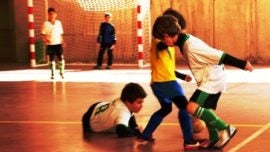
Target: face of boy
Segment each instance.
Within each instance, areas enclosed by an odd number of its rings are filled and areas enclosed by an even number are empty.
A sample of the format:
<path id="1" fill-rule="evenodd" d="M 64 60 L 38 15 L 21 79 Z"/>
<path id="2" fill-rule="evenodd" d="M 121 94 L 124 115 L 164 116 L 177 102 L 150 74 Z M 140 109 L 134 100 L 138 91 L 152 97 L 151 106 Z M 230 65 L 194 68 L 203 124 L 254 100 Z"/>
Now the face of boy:
<path id="1" fill-rule="evenodd" d="M 55 21 L 57 16 L 57 13 L 55 12 L 50 12 L 49 11 L 48 16 L 49 21 Z"/>
<path id="2" fill-rule="evenodd" d="M 105 19 L 106 22 L 111 22 L 112 19 L 111 16 L 106 16 Z"/>
<path id="3" fill-rule="evenodd" d="M 132 103 L 128 102 L 126 102 L 126 103 L 128 107 L 131 112 L 137 113 L 142 109 L 144 100 L 145 99 L 139 98 L 137 99 Z"/>
<path id="4" fill-rule="evenodd" d="M 165 34 L 163 35 L 164 39 L 161 41 L 164 43 L 168 46 L 174 46 L 174 45 L 178 38 L 178 35 L 172 36 L 167 35 L 169 34 Z"/>

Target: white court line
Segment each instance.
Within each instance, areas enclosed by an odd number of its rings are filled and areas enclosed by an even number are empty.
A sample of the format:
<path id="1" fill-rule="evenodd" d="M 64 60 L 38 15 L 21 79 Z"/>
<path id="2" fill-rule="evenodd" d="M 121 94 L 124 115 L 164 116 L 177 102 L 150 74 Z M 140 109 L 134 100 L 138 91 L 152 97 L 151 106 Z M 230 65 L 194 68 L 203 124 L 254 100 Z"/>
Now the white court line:
<path id="1" fill-rule="evenodd" d="M 250 142 L 264 132 L 268 129 L 270 128 L 270 123 L 268 123 L 268 124 L 264 126 L 256 132 L 249 137 L 245 139 L 247 140 L 242 141 L 242 142 L 234 147 L 227 152 L 235 152 Z"/>

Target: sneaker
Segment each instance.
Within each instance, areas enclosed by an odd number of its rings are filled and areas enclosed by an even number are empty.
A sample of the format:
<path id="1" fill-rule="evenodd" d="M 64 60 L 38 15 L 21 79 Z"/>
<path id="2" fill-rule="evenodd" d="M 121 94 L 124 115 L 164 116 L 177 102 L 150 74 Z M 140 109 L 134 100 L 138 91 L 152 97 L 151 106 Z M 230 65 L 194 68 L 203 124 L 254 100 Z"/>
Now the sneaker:
<path id="1" fill-rule="evenodd" d="M 101 66 L 97 66 L 99 65 L 95 66 L 94 65 L 93 69 L 101 69 Z"/>
<path id="2" fill-rule="evenodd" d="M 111 69 L 111 66 L 106 66 L 106 69 Z"/>
<path id="3" fill-rule="evenodd" d="M 220 139 L 218 141 L 213 147 L 217 148 L 221 148 L 225 147 L 234 136 L 236 134 L 237 130 L 235 127 L 229 125 L 226 129 L 219 132 Z"/>
<path id="4" fill-rule="evenodd" d="M 197 140 L 196 138 L 197 143 L 198 141 L 200 145 L 199 147 L 201 148 L 205 147 L 209 144 L 209 140 L 207 139 L 199 139 Z"/>
<path id="5" fill-rule="evenodd" d="M 141 135 L 140 134 L 137 138 L 137 141 L 141 143 L 145 143 L 145 142 L 149 143 L 153 143 L 155 140 L 156 139 L 152 137 L 152 136 L 148 138 L 144 137 Z"/>
<path id="6" fill-rule="evenodd" d="M 194 140 L 195 141 L 193 141 L 189 143 L 184 143 L 184 150 L 195 150 L 199 148 L 200 147 L 200 143 L 199 142 Z"/>
<path id="7" fill-rule="evenodd" d="M 200 148 L 203 149 L 220 149 L 213 146 L 221 139 L 219 139 L 215 141 L 206 140 L 200 143 Z"/>

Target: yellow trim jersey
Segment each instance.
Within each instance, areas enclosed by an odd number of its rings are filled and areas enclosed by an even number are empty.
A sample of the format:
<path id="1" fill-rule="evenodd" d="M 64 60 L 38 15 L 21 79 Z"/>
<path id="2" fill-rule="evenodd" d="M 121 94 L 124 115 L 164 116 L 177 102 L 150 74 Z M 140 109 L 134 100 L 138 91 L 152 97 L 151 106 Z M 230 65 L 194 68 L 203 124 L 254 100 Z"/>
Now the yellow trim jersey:
<path id="1" fill-rule="evenodd" d="M 164 82 L 176 80 L 175 71 L 175 48 L 173 47 L 169 47 L 165 49 L 161 50 L 159 50 L 157 49 L 157 45 L 160 41 L 161 40 L 153 39 L 152 38 L 151 50 L 150 48 L 151 64 L 151 82 Z"/>

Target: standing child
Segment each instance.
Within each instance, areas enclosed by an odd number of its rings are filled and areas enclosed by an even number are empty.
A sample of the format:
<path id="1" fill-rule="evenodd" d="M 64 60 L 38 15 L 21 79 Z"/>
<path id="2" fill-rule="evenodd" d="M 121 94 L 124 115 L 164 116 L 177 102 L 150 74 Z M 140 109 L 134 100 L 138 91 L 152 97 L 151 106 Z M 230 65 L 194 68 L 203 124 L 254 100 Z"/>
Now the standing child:
<path id="1" fill-rule="evenodd" d="M 42 39 L 44 43 L 46 46 L 46 53 L 49 57 L 49 64 L 51 71 L 51 79 L 54 79 L 55 69 L 56 69 L 55 56 L 57 56 L 58 60 L 58 66 L 60 70 L 60 75 L 63 79 L 64 77 L 64 69 L 65 65 L 63 53 L 63 48 L 65 45 L 63 37 L 63 29 L 61 21 L 57 20 L 57 14 L 54 8 L 49 8 L 48 11 L 48 21 L 45 21 L 42 27 L 41 33 L 42 35 Z"/>
<path id="2" fill-rule="evenodd" d="M 161 108 L 152 115 L 142 134 L 138 137 L 138 141 L 141 142 L 147 141 L 154 142 L 153 133 L 161 123 L 166 116 L 172 111 L 172 103 L 174 103 L 179 110 L 178 115 L 179 124 L 182 130 L 182 134 L 184 139 L 183 145 L 185 150 L 189 150 L 196 149 L 200 146 L 199 142 L 195 141 L 193 138 L 193 132 L 191 120 L 190 115 L 186 110 L 187 100 L 185 96 L 182 88 L 176 80 L 175 71 L 175 52 L 174 47 L 169 47 L 169 48 L 158 40 L 153 38 L 152 42 L 152 46 L 150 50 L 151 60 L 151 88 L 154 94 L 157 98 Z M 156 27 L 159 23 L 159 18 L 154 22 L 153 33 L 155 32 Z M 182 77 L 188 81 L 190 80 L 188 76 L 184 76 Z M 179 32 L 179 29 L 174 30 L 173 28 L 171 32 Z M 171 42 L 174 44 L 174 41 Z"/>
<path id="3" fill-rule="evenodd" d="M 106 50 L 107 50 L 107 53 L 108 57 L 106 69 L 111 69 L 111 68 L 113 61 L 113 52 L 114 46 L 116 42 L 116 36 L 115 29 L 112 23 L 111 22 L 112 18 L 112 14 L 108 13 L 105 13 L 104 17 L 105 19 L 105 21 L 101 23 L 97 40 L 100 45 L 100 47 L 98 55 L 97 62 L 96 66 L 94 66 L 94 69 L 101 69 L 103 60 L 103 56 Z"/>
<path id="4" fill-rule="evenodd" d="M 154 36 L 159 39 L 168 46 L 172 46 L 173 45 L 169 40 L 173 39 L 175 44 L 180 47 L 180 49 L 188 63 L 188 64 L 197 83 L 198 87 L 192 96 L 187 106 L 187 110 L 195 117 L 203 120 L 206 124 L 209 131 L 209 136 L 210 138 L 209 143 L 204 146 L 206 148 L 221 148 L 225 146 L 235 134 L 237 130 L 236 128 L 228 124 L 222 120 L 212 111 L 216 109 L 217 103 L 222 91 L 225 89 L 226 82 L 225 78 L 224 65 L 225 64 L 237 67 L 245 70 L 252 71 L 253 67 L 251 66 L 250 62 L 241 60 L 234 57 L 224 52 L 210 47 L 205 43 L 199 39 L 189 34 L 181 33 L 170 33 L 161 23 L 155 31 Z M 177 29 L 181 29 L 176 21 L 171 21 L 171 18 L 176 18 L 169 15 L 165 15 L 160 18 L 160 22 L 170 22 L 170 28 Z"/>
<path id="5" fill-rule="evenodd" d="M 136 136 L 140 134 L 140 130 L 136 122 L 135 117 L 133 113 L 137 113 L 141 110 L 144 99 L 147 95 L 143 88 L 139 84 L 135 83 L 127 83 L 122 90 L 121 96 L 111 102 L 98 102 L 90 106 L 87 112 L 83 115 L 82 120 L 82 126 L 84 131 L 89 132 L 115 132 L 120 137 L 127 137 Z"/>

